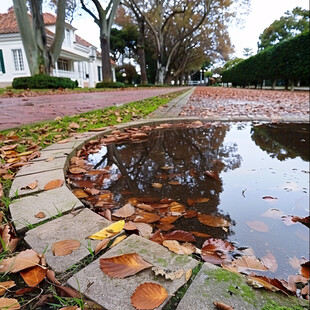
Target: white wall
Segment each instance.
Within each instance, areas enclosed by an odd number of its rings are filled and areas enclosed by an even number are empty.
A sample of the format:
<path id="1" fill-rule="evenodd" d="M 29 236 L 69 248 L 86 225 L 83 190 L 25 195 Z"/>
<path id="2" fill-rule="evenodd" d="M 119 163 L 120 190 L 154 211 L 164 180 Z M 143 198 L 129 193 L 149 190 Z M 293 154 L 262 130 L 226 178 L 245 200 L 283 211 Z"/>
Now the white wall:
<path id="1" fill-rule="evenodd" d="M 0 87 L 10 86 L 12 82 L 15 77 L 29 76 L 30 72 L 22 42 L 19 36 L 15 34 L 10 35 L 5 35 L 6 38 L 2 38 L 5 36 L 0 34 L 0 49 L 2 50 L 5 68 L 5 73 L 0 73 Z M 21 49 L 23 58 L 24 66 L 25 70 L 21 71 L 15 71 L 13 54 L 12 49 Z"/>

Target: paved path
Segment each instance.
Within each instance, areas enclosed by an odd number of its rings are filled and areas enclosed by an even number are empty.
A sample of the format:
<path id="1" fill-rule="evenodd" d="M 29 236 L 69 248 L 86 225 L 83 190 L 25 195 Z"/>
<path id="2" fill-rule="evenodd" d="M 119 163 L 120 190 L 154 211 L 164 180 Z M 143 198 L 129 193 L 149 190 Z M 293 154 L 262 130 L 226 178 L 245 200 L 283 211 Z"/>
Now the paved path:
<path id="1" fill-rule="evenodd" d="M 70 157 L 75 155 L 77 150 L 81 148 L 88 141 L 110 133 L 111 128 L 101 132 L 80 134 L 75 137 L 71 137 L 66 143 L 52 145 L 42 150 L 40 158 L 34 160 L 33 164 L 21 168 L 14 179 L 10 193 L 10 197 L 14 197 L 17 191 L 20 197 L 9 206 L 13 222 L 19 234 L 26 232 L 25 241 L 35 250 L 41 254 L 44 250 L 47 263 L 56 273 L 65 274 L 70 266 L 76 266 L 90 256 L 87 247 L 95 248 L 99 240 L 88 241 L 86 237 L 111 224 L 106 219 L 83 206 L 67 187 L 65 182 L 62 187 L 43 192 L 44 185 L 55 179 L 65 180 L 65 175 Z M 105 252 L 101 257 L 107 258 L 127 253 L 137 253 L 160 270 L 182 275 L 173 281 L 161 276 L 154 277 L 153 271 L 149 269 L 144 270 L 133 276 L 123 279 L 110 278 L 100 270 L 100 258 L 83 267 L 79 272 L 73 272 L 66 284 L 78 290 L 88 298 L 96 302 L 106 310 L 134 310 L 129 300 L 135 290 L 141 283 L 150 282 L 157 283 L 166 288 L 170 299 L 187 281 L 186 274 L 191 270 L 198 267 L 198 261 L 190 256 L 174 254 L 162 246 L 139 236 L 131 235 L 116 246 Z M 301 304 L 305 306 L 307 302 L 261 289 L 257 290 L 247 285 L 244 277 L 217 267 L 208 263 L 204 263 L 196 277 L 192 277 L 188 290 L 178 305 L 173 305 L 168 309 L 185 310 L 215 309 L 213 302 L 218 301 L 223 302 L 240 310 L 250 310 L 261 309 L 264 305 L 272 300 L 281 305 L 290 306 Z M 149 120 L 142 120 L 116 126 L 121 130 L 129 125 L 136 127 L 157 122 L 171 122 L 188 119 L 179 117 L 180 111 L 187 102 L 193 91 L 189 91 L 153 113 Z M 68 256 L 54 256 L 50 247 L 56 242 L 70 238 L 79 240 L 83 246 Z M 31 190 L 25 186 L 35 180 L 39 181 L 37 187 Z M 45 216 L 42 220 L 35 215 L 40 212 L 44 212 Z M 43 221 L 48 221 L 40 226 L 36 225 Z M 52 219 L 59 214 L 63 215 L 56 219 Z M 166 302 L 156 309 L 162 309 Z M 48 162 L 46 158 L 55 158 Z M 228 293 L 234 288 L 233 294 Z"/>
<path id="2" fill-rule="evenodd" d="M 0 98 L 0 130 L 16 127 L 24 124 L 28 124 L 40 121 L 54 119 L 58 116 L 73 115 L 114 105 L 118 105 L 168 93 L 187 88 L 173 87 L 167 88 L 153 88 L 110 91 L 105 92 L 83 93 L 79 93 L 55 95 L 46 95 L 34 97 L 6 98 Z"/>

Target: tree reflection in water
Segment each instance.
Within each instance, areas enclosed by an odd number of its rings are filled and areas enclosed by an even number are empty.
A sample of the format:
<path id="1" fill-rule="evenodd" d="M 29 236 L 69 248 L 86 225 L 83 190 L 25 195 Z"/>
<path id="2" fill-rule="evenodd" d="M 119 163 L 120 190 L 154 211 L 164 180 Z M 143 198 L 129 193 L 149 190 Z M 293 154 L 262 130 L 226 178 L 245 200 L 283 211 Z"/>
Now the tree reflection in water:
<path id="1" fill-rule="evenodd" d="M 240 167 L 241 158 L 237 151 L 237 144 L 223 145 L 224 138 L 229 129 L 229 125 L 209 126 L 197 128 L 173 128 L 151 131 L 146 141 L 139 143 L 111 144 L 106 147 L 106 154 L 93 154 L 89 156 L 89 161 L 97 168 L 108 166 L 114 167 L 116 173 L 120 173 L 123 177 L 107 186 L 115 195 L 115 200 L 123 204 L 131 197 L 142 197 L 159 199 L 170 198 L 186 205 L 187 198 L 210 197 L 210 202 L 195 205 L 196 210 L 203 213 L 223 216 L 222 210 L 218 210 L 219 196 L 223 190 L 222 179 L 216 180 L 206 176 L 205 171 L 215 171 L 220 175 L 222 171 L 232 170 Z M 196 219 L 181 219 L 174 223 L 177 229 L 194 230 L 210 234 L 214 237 L 225 238 L 234 232 L 230 229 L 226 232 L 220 228 L 213 228 L 203 225 Z M 161 189 L 152 187 L 153 182 L 163 184 Z M 181 185 L 170 185 L 169 181 L 178 181 Z M 230 214 L 223 214 L 227 220 L 231 221 Z M 131 195 L 120 194 L 129 191 Z M 187 205 L 188 209 L 192 208 Z"/>
<path id="2" fill-rule="evenodd" d="M 309 140 L 309 124 L 261 124 L 261 125 L 253 127 L 251 131 L 252 139 L 260 148 L 268 153 L 272 158 L 276 158 L 281 161 L 291 158 L 301 157 L 305 161 L 309 161 L 310 157 Z"/>

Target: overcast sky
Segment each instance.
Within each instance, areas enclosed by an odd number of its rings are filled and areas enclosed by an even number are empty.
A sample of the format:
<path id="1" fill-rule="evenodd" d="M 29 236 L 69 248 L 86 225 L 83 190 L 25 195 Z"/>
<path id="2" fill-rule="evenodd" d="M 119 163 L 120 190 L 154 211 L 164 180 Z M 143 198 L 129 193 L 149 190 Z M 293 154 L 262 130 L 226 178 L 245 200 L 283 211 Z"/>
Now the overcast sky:
<path id="1" fill-rule="evenodd" d="M 297 6 L 307 9 L 309 9 L 309 0 L 251 0 L 251 11 L 249 15 L 245 16 L 245 22 L 240 30 L 240 26 L 230 27 L 230 32 L 231 40 L 235 48 L 235 56 L 239 57 L 243 57 L 243 48 L 252 48 L 256 54 L 257 48 L 257 43 L 260 35 L 266 27 L 267 27 L 275 20 L 280 18 L 286 11 L 290 11 Z M 86 40 L 98 47 L 100 46 L 99 41 L 99 28 L 86 14 L 86 18 L 75 20 L 73 24 L 78 30 L 77 34 Z M 1 3 L 0 8 L 0 13 L 3 13 L 7 11 L 8 7 L 12 6 L 12 0 L 0 0 Z"/>

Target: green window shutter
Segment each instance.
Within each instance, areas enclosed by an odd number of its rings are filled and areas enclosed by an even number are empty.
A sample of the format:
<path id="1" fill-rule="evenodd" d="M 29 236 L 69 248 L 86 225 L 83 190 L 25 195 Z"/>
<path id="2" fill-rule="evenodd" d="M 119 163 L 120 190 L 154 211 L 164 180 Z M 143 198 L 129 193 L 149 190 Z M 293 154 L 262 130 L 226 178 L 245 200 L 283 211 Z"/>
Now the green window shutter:
<path id="1" fill-rule="evenodd" d="M 3 53 L 1 49 L 0 52 L 0 71 L 1 69 L 2 73 L 5 73 L 5 68 L 4 64 Z"/>

